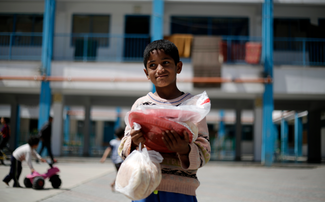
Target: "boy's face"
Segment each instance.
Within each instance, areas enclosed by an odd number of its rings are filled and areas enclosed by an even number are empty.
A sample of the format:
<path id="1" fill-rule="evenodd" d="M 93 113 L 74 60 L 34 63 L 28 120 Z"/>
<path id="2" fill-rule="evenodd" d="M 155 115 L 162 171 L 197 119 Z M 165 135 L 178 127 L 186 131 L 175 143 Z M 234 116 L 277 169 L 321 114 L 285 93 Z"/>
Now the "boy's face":
<path id="1" fill-rule="evenodd" d="M 164 50 L 153 50 L 151 53 L 146 65 L 147 68 L 144 71 L 148 79 L 154 84 L 156 88 L 161 88 L 168 87 L 172 85 L 176 85 L 176 75 L 181 72 L 182 68 L 182 62 L 178 62 L 177 66 L 172 57 L 166 54 L 165 54 Z"/>

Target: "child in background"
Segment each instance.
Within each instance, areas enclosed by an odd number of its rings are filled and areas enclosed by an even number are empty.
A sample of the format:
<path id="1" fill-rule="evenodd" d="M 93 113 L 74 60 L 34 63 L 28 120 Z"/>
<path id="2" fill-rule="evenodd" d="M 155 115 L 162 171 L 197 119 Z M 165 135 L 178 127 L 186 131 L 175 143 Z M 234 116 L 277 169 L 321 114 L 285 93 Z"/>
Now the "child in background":
<path id="1" fill-rule="evenodd" d="M 167 148 L 175 153 L 160 153 L 165 158 L 161 164 L 162 178 L 160 185 L 157 188 L 158 192 L 153 193 L 146 198 L 137 202 L 156 202 L 160 201 L 177 202 L 196 202 L 196 190 L 200 184 L 196 174 L 198 169 L 207 163 L 210 159 L 210 148 L 208 128 L 205 118 L 195 125 L 197 125 L 199 132 L 197 140 L 192 143 L 188 143 L 189 137 L 185 131 L 183 139 L 174 130 L 162 132 L 163 140 Z M 171 42 L 166 40 L 159 40 L 151 43 L 147 46 L 144 52 L 144 72 L 149 80 L 155 85 L 156 90 L 155 94 L 150 92 L 146 95 L 138 99 L 133 105 L 131 110 L 135 109 L 140 105 L 170 105 L 177 106 L 189 98 L 194 97 L 189 93 L 184 93 L 178 89 L 176 81 L 177 74 L 181 73 L 183 63 L 179 59 L 179 55 L 177 47 Z M 134 149 L 137 149 L 140 143 L 145 145 L 145 139 L 141 130 L 135 130 L 127 125 L 125 131 L 125 135 L 121 142 L 119 149 L 119 153 L 124 160 Z"/>
<path id="2" fill-rule="evenodd" d="M 14 182 L 13 187 L 21 187 L 19 183 L 19 178 L 22 171 L 22 161 L 24 161 L 25 160 L 30 168 L 32 173 L 35 171 L 32 164 L 32 156 L 36 157 L 37 158 L 43 162 L 46 162 L 46 160 L 41 158 L 41 157 L 35 150 L 38 146 L 39 142 L 39 138 L 35 137 L 31 137 L 28 141 L 28 144 L 25 144 L 17 148 L 13 153 L 11 159 L 10 173 L 3 179 L 3 182 L 9 186 L 9 183 L 13 178 Z"/>
<path id="3" fill-rule="evenodd" d="M 124 135 L 124 130 L 123 128 L 119 128 L 115 130 L 115 134 L 116 138 L 111 140 L 109 143 L 109 147 L 107 147 L 100 161 L 101 163 L 105 162 L 106 159 L 110 153 L 111 151 L 111 159 L 115 166 L 116 170 L 117 171 L 118 171 L 123 161 L 123 160 L 118 154 L 118 148 L 122 139 Z M 114 191 L 115 182 L 115 178 L 114 180 L 111 184 L 112 191 Z"/>

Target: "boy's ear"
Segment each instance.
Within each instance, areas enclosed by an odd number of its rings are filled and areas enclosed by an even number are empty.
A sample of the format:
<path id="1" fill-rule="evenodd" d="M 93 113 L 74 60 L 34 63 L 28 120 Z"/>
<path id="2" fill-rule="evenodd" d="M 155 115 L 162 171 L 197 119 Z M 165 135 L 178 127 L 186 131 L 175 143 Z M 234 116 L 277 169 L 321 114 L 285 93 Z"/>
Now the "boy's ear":
<path id="1" fill-rule="evenodd" d="M 146 74 L 146 75 L 149 80 L 149 76 L 147 70 L 145 68 L 143 69 L 145 74 Z"/>
<path id="2" fill-rule="evenodd" d="M 181 73 L 183 64 L 180 60 L 177 64 L 177 72 L 178 74 Z"/>

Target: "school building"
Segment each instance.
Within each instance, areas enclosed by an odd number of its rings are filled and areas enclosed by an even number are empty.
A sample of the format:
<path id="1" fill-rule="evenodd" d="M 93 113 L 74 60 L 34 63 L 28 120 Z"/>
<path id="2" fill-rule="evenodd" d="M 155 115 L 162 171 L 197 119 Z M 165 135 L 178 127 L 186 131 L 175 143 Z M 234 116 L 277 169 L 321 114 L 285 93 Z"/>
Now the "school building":
<path id="1" fill-rule="evenodd" d="M 211 100 L 212 107 L 207 119 L 209 126 L 212 150 L 212 160 L 253 160 L 269 165 L 276 161 L 306 161 L 312 163 L 320 163 L 325 157 L 325 1 L 321 0 L 120 0 L 1 0 L 0 5 L 0 116 L 9 117 L 12 136 L 10 142 L 12 148 L 25 143 L 28 137 L 37 134 L 40 127 L 46 122 L 49 115 L 54 117 L 52 132 L 52 146 L 54 155 L 101 155 L 105 147 L 114 136 L 114 128 L 124 124 L 124 116 L 137 98 L 152 91 L 152 84 L 146 79 L 143 69 L 142 55 L 145 47 L 150 41 L 165 38 L 171 40 L 178 46 L 183 64 L 183 71 L 178 77 L 178 86 L 181 91 L 197 94 L 206 91 Z"/>

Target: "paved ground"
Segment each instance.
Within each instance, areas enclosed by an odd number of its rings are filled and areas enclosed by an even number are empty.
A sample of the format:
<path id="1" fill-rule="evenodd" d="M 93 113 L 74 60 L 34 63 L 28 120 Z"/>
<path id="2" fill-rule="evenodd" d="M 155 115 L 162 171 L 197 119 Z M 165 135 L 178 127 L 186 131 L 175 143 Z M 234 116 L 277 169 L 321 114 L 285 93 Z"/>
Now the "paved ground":
<path id="1" fill-rule="evenodd" d="M 271 202 L 276 201 L 295 202 L 306 201 L 325 202 L 325 165 L 287 164 L 277 164 L 270 168 L 266 168 L 256 163 L 230 162 L 211 162 L 199 170 L 198 174 L 201 184 L 197 192 L 197 197 L 199 202 L 212 202 L 216 201 L 227 202 L 255 202 Z M 0 201 L 5 202 L 31 201 L 54 202 L 98 202 L 102 201 L 109 202 L 130 202 L 130 200 L 120 193 L 112 192 L 110 188 L 110 184 L 115 176 L 115 171 L 113 165 L 109 160 L 103 164 L 98 163 L 99 158 L 62 158 L 57 166 L 61 169 L 60 177 L 63 183 L 61 188 L 57 190 L 53 189 L 47 179 L 45 189 L 41 191 L 31 189 L 7 187 L 4 183 L 0 183 Z M 48 167 L 44 164 L 34 164 L 38 172 L 45 172 Z M 30 171 L 25 163 L 20 181 L 23 186 L 23 177 Z M 9 167 L 0 166 L 0 175 L 1 177 L 7 174 Z"/>

